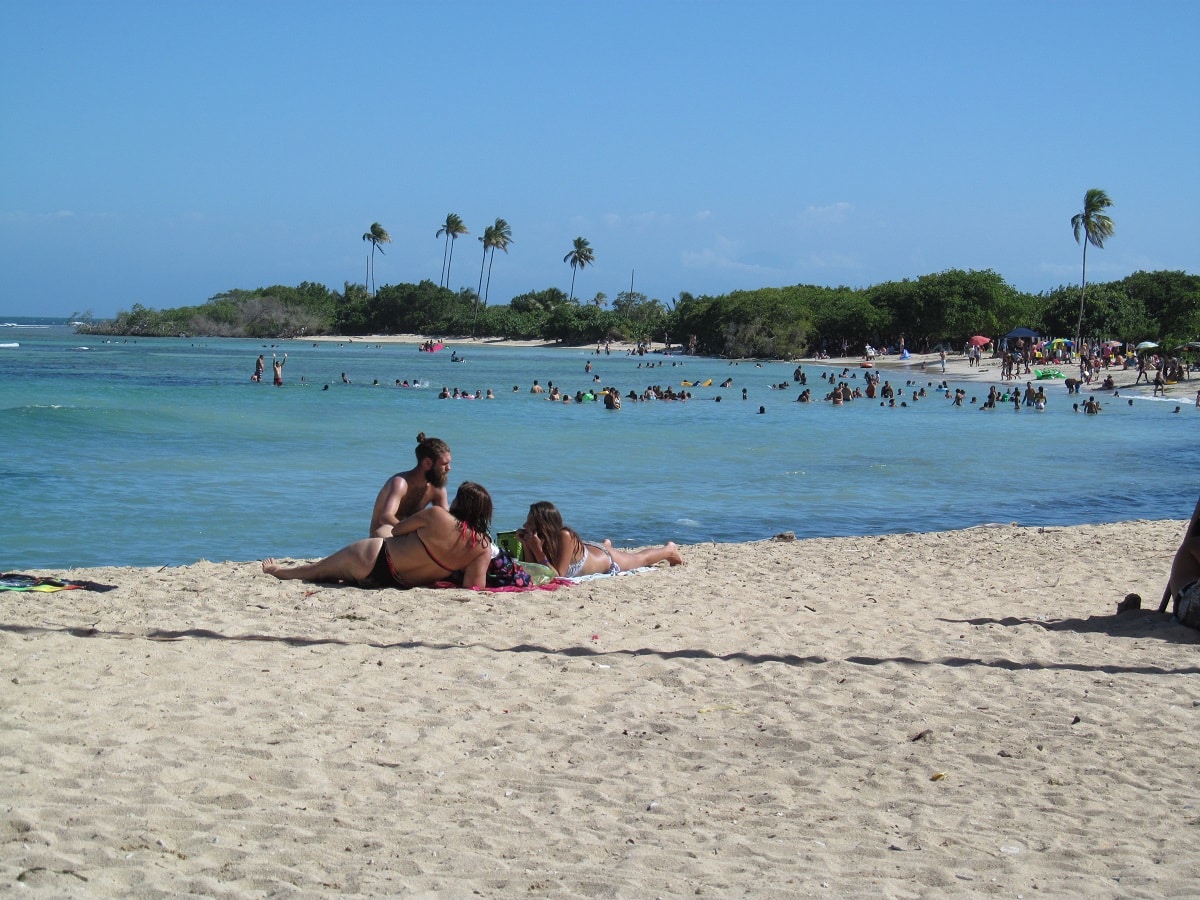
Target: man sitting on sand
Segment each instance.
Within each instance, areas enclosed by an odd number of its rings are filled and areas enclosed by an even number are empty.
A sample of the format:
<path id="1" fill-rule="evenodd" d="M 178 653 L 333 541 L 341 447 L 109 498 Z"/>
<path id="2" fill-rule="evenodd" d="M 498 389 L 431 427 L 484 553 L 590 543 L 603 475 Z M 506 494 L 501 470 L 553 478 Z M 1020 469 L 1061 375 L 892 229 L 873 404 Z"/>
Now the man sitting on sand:
<path id="1" fill-rule="evenodd" d="M 449 446 L 438 438 L 427 438 L 423 432 L 418 435 L 415 451 L 417 464 L 413 469 L 393 475 L 382 487 L 375 501 L 368 533 L 373 537 L 392 537 L 395 525 L 429 505 L 449 509 L 449 503 L 445 485 L 451 466 L 451 455 Z"/>
<path id="2" fill-rule="evenodd" d="M 1198 501 L 1180 546 L 1174 558 L 1166 588 L 1159 607 L 1160 612 L 1165 611 L 1169 601 L 1175 600 L 1173 611 L 1177 613 L 1180 599 L 1186 594 L 1197 592 L 1200 581 L 1200 501 Z"/>

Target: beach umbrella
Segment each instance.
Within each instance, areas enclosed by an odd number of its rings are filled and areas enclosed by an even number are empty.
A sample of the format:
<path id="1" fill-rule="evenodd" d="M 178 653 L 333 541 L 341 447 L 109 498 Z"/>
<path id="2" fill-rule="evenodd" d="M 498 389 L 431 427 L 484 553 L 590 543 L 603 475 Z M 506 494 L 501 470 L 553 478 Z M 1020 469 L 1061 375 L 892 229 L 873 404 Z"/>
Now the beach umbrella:
<path id="1" fill-rule="evenodd" d="M 1136 345 L 1136 349 L 1140 351 L 1142 350 L 1153 349 L 1159 346 L 1157 343 L 1149 341 L 1144 341 Z"/>
<path id="2" fill-rule="evenodd" d="M 985 346 L 993 341 L 988 337 L 980 335 L 977 335 L 970 338 L 969 343 L 972 346 Z"/>
<path id="3" fill-rule="evenodd" d="M 1110 348 L 1114 348 L 1122 346 L 1123 342 L 1115 340 L 1103 341 L 1103 345 Z"/>

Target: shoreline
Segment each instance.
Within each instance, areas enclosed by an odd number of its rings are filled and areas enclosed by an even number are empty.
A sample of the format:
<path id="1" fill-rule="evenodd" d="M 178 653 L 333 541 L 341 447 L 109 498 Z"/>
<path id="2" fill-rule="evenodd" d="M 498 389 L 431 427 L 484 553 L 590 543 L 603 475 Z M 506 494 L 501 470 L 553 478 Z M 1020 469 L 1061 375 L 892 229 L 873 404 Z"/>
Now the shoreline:
<path id="1" fill-rule="evenodd" d="M 1200 848 L 1161 841 L 1191 824 L 1190 771 L 1169 749 L 1190 746 L 1200 697 L 1199 635 L 1155 610 L 1186 521 L 1165 519 L 1055 528 L 978 527 L 960 531 L 682 547 L 686 565 L 529 593 L 370 590 L 274 580 L 252 563 L 202 563 L 170 569 L 87 569 L 72 574 L 116 586 L 111 592 L 0 593 L 0 671 L 7 701 L 0 707 L 0 782 L 10 839 L 0 874 L 42 893 L 314 893 L 596 897 L 761 894 L 769 877 L 773 896 L 914 896 L 929 890 L 1103 896 L 1113 891 L 1180 897 L 1200 890 Z M 1132 590 L 1143 597 L 1142 610 L 1117 614 L 1116 603 Z"/>
<path id="2" fill-rule="evenodd" d="M 1147 524 L 1156 526 L 1177 525 L 1180 538 L 1189 520 L 1164 519 L 1129 519 L 1106 522 L 1065 525 L 1044 525 L 1015 522 L 985 522 L 957 529 L 937 531 L 902 531 L 828 537 L 795 537 L 791 531 L 751 541 L 707 541 L 696 544 L 679 544 L 680 550 L 684 552 L 698 548 L 736 556 L 769 545 L 813 546 L 827 542 L 854 542 L 899 540 L 937 536 L 946 539 L 980 533 L 994 533 L 1027 531 L 1045 533 L 1095 529 L 1130 529 Z M 250 566 L 253 574 L 261 575 L 260 559 L 216 560 L 201 558 L 193 562 L 175 565 L 129 566 L 28 567 L 21 570 L 24 574 L 63 579 L 103 583 L 115 573 L 131 573 L 146 577 L 184 570 L 197 566 L 229 567 L 240 573 L 243 567 Z M 436 591 L 438 596 L 487 592 L 438 588 L 410 588 L 416 590 Z M 277 562 L 290 564 L 315 561 L 321 557 L 297 557 L 282 555 L 275 557 Z M 357 590 L 350 585 L 334 586 L 293 580 L 297 584 L 323 588 Z M 1178 544 L 1170 546 L 1166 556 L 1168 569 Z M 632 545 L 624 549 L 641 549 Z M 0 599 L 6 595 L 0 591 Z"/>

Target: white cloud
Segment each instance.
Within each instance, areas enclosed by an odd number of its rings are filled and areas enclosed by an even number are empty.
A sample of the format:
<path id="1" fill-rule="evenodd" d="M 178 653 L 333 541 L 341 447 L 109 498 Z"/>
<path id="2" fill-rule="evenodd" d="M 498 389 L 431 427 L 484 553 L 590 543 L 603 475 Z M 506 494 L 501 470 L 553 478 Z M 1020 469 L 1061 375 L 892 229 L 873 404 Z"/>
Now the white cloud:
<path id="1" fill-rule="evenodd" d="M 859 266 L 859 261 L 850 255 L 831 253 L 810 253 L 803 264 L 811 268 L 830 270 L 853 270 Z"/>
<path id="2" fill-rule="evenodd" d="M 685 268 L 700 269 L 714 269 L 727 271 L 758 272 L 770 271 L 766 267 L 745 263 L 740 260 L 740 245 L 723 237 L 718 237 L 715 245 L 699 250 L 686 250 L 681 253 L 681 263 Z"/>
<path id="3" fill-rule="evenodd" d="M 607 213 L 602 216 L 602 221 L 607 227 L 614 228 L 625 226 L 635 228 L 660 227 L 669 225 L 672 220 L 670 214 L 662 214 L 652 211 L 641 212 L 623 216 L 617 213 Z"/>
<path id="4" fill-rule="evenodd" d="M 7 222 L 21 223 L 44 222 L 76 218 L 77 214 L 70 210 L 61 210 L 49 212 L 32 213 L 20 210 L 8 210 L 0 212 L 0 220 Z"/>
<path id="5" fill-rule="evenodd" d="M 817 224 L 821 225 L 840 224 L 846 221 L 854 210 L 853 205 L 848 202 L 842 201 L 824 206 L 817 206 L 811 205 L 804 210 L 801 215 L 801 221 L 806 224 Z"/>

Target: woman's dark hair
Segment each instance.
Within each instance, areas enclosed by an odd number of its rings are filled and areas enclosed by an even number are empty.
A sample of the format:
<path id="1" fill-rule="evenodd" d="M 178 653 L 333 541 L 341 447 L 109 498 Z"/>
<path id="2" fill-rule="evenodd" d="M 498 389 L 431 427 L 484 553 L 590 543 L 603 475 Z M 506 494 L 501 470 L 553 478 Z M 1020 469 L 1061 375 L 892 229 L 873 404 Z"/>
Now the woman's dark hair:
<path id="1" fill-rule="evenodd" d="M 538 501 L 530 505 L 527 521 L 540 538 L 546 557 L 553 562 L 557 562 L 561 547 L 562 532 L 567 531 L 573 543 L 571 557 L 572 562 L 582 554 L 583 543 L 578 534 L 563 523 L 561 514 L 553 504 L 547 501 Z"/>
<path id="2" fill-rule="evenodd" d="M 449 512 L 474 532 L 474 538 L 470 541 L 472 545 L 478 541 L 490 543 L 489 531 L 493 512 L 493 504 L 489 492 L 481 485 L 467 480 L 460 485 L 454 499 L 450 505 Z"/>

